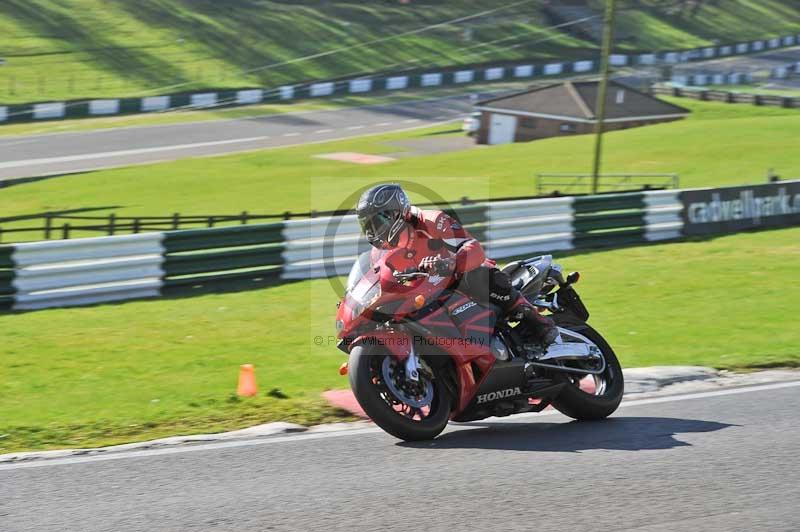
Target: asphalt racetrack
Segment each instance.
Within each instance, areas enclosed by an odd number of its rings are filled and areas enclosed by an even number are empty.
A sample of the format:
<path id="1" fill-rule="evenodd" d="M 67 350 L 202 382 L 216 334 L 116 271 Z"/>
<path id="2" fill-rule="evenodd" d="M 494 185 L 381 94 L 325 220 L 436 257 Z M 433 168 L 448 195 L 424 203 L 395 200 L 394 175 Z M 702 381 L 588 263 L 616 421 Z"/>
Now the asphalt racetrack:
<path id="1" fill-rule="evenodd" d="M 187 157 L 208 156 L 274 147 L 327 141 L 365 135 L 385 133 L 461 119 L 471 111 L 472 105 L 467 93 L 463 95 L 398 103 L 346 108 L 337 110 L 298 112 L 246 118 L 151 126 L 141 126 L 36 135 L 0 137 L 0 180 L 87 171 L 96 169 L 181 159 Z"/>
<path id="2" fill-rule="evenodd" d="M 434 442 L 404 444 L 374 428 L 328 433 L 311 433 L 166 449 L 0 465 L 0 528 L 3 532 L 54 531 L 380 530 L 461 530 L 723 531 L 742 530 L 797 531 L 800 527 L 796 505 L 800 497 L 799 437 L 800 381 L 627 401 L 613 417 L 603 422 L 577 423 L 553 412 L 451 426 Z"/>
<path id="3" fill-rule="evenodd" d="M 473 101 L 469 98 L 474 91 L 465 86 L 463 94 L 420 100 L 362 106 L 325 111 L 312 111 L 166 125 L 122 127 L 97 130 L 0 137 L 0 180 L 53 175 L 202 156 L 218 155 L 267 148 L 327 141 L 365 135 L 385 133 L 459 120 L 472 111 Z M 800 46 L 758 54 L 695 62 L 675 66 L 675 73 L 755 72 L 800 61 Z M 475 93 L 473 97 L 482 99 L 514 91 L 507 88 L 499 91 Z M 636 67 L 629 70 L 627 77 L 635 76 L 649 69 Z M 548 84 L 549 80 L 534 80 L 532 84 Z"/>

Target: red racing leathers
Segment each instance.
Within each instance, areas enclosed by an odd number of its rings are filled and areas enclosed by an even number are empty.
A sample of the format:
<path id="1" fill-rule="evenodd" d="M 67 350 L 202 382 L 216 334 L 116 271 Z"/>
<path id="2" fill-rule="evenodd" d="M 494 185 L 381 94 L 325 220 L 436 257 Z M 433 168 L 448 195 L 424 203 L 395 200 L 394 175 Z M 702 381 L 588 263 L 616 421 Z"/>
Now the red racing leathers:
<path id="1" fill-rule="evenodd" d="M 482 245 L 452 217 L 441 211 L 420 209 L 412 207 L 408 218 L 408 230 L 401 234 L 398 246 L 405 248 L 405 259 L 389 265 L 399 271 L 418 267 L 425 258 L 431 257 L 439 259 L 455 259 L 454 268 L 456 276 L 460 279 L 465 274 L 483 265 L 493 267 L 495 262 L 487 261 Z"/>
<path id="2" fill-rule="evenodd" d="M 412 207 L 407 218 L 408 228 L 401 235 L 397 245 L 407 250 L 404 257 L 388 265 L 397 271 L 405 271 L 411 268 L 428 269 L 439 260 L 450 262 L 460 290 L 479 302 L 494 304 L 506 313 L 516 312 L 521 320 L 527 322 L 546 343 L 551 343 L 557 333 L 553 321 L 539 314 L 521 294 L 511 286 L 510 276 L 496 268 L 496 262 L 487 258 L 481 244 L 456 220 L 444 212 L 435 210 L 424 210 Z"/>

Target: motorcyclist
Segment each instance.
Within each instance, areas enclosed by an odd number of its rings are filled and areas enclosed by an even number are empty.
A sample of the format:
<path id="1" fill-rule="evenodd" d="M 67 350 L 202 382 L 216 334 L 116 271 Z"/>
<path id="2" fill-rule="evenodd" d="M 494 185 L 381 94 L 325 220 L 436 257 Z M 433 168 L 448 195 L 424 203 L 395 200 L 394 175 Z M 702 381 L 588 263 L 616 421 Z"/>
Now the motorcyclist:
<path id="1" fill-rule="evenodd" d="M 409 198 L 399 184 L 382 184 L 373 187 L 364 192 L 357 205 L 356 212 L 361 228 L 370 244 L 378 249 L 404 248 L 407 252 L 388 266 L 400 272 L 415 267 L 422 271 L 438 273 L 443 276 L 453 274 L 458 281 L 458 288 L 479 302 L 494 304 L 508 315 L 526 324 L 535 337 L 535 341 L 545 345 L 553 343 L 559 334 L 552 319 L 541 315 L 522 294 L 513 288 L 509 275 L 497 268 L 494 261 L 487 259 L 481 244 L 466 231 L 454 218 L 440 210 L 424 210 L 411 206 Z"/>

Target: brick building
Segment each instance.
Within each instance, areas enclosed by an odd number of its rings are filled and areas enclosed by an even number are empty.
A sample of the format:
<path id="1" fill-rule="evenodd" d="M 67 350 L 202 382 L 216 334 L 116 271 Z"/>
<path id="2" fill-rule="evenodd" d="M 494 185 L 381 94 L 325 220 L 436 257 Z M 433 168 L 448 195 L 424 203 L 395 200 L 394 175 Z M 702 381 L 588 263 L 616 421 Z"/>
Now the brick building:
<path id="1" fill-rule="evenodd" d="M 599 81 L 568 82 L 552 85 L 498 98 L 477 102 L 475 109 L 481 113 L 476 138 L 479 144 L 499 144 L 528 141 L 556 136 L 589 133 L 593 132 L 596 124 L 595 106 L 599 87 Z M 682 119 L 688 115 L 689 110 L 669 103 L 611 80 L 607 90 L 605 130 L 623 129 Z"/>

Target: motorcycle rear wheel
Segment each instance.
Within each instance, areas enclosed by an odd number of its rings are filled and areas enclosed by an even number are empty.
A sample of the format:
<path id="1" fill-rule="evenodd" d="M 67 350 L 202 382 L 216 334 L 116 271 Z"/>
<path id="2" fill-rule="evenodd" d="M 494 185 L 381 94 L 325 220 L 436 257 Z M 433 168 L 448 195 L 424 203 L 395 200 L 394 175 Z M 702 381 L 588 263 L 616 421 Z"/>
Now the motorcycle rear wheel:
<path id="1" fill-rule="evenodd" d="M 562 413 L 577 420 L 598 420 L 606 418 L 617 409 L 622 399 L 624 390 L 624 380 L 621 366 L 612 348 L 599 333 L 588 325 L 584 325 L 574 331 L 584 336 L 599 347 L 605 359 L 606 367 L 594 383 L 595 393 L 590 393 L 580 388 L 580 377 L 576 378 L 574 374 L 553 371 L 554 380 L 565 382 L 564 388 L 552 402 L 553 407 Z"/>
<path id="2" fill-rule="evenodd" d="M 422 384 L 432 386 L 433 393 L 429 403 L 422 407 L 408 404 L 409 399 L 397 395 L 397 385 L 391 386 L 387 385 L 384 377 L 386 364 L 393 363 L 392 359 L 385 361 L 391 355 L 361 346 L 355 346 L 350 353 L 348 374 L 351 387 L 358 402 L 370 419 L 389 434 L 406 441 L 416 441 L 433 439 L 442 432 L 448 423 L 451 407 L 451 398 L 441 379 L 434 375 L 430 381 Z M 402 372 L 402 362 L 392 366 Z M 427 378 L 420 375 L 421 380 Z"/>

